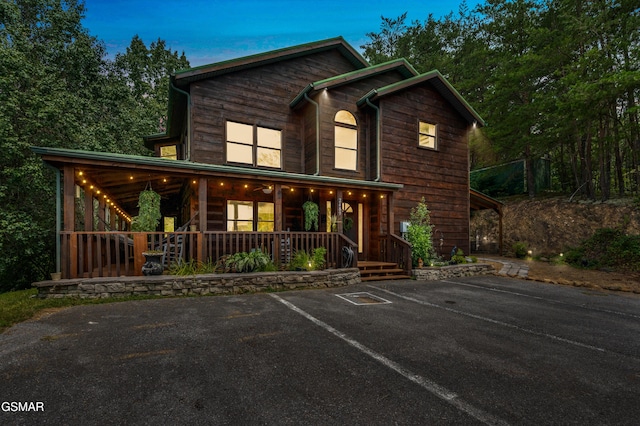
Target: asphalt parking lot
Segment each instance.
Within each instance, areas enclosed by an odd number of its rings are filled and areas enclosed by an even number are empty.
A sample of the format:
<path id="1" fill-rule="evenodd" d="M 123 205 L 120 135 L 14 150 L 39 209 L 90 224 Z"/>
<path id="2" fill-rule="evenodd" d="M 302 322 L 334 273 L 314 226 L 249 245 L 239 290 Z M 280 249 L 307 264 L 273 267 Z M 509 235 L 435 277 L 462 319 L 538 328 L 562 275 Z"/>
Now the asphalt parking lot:
<path id="1" fill-rule="evenodd" d="M 638 424 L 640 405 L 640 296 L 599 292 L 494 276 L 484 276 L 436 282 L 405 281 L 372 283 L 342 288 L 235 296 L 166 299 L 74 307 L 20 324 L 0 336 L 0 424 L 216 424 L 453 424 Z"/>

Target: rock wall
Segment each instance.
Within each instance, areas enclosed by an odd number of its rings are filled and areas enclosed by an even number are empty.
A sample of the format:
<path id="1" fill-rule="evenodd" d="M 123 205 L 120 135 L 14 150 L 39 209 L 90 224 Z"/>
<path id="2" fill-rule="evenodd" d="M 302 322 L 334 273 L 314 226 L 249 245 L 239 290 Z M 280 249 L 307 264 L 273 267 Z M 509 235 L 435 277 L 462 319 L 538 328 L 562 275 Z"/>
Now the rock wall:
<path id="1" fill-rule="evenodd" d="M 287 289 L 337 287 L 361 283 L 358 268 L 348 269 L 335 269 L 320 271 L 298 272 L 272 272 L 245 274 L 211 274 L 192 276 L 175 276 L 165 275 L 141 277 L 93 278 L 68 279 L 56 281 L 43 281 L 32 284 L 38 289 L 38 298 L 61 298 L 66 297 L 95 298 L 123 297 L 137 295 L 178 296 L 218 294 L 234 294 L 265 291 L 275 291 Z"/>
<path id="2" fill-rule="evenodd" d="M 503 208 L 503 241 L 504 255 L 513 256 L 513 245 L 517 242 L 522 242 L 536 256 L 554 256 L 572 247 L 578 246 L 580 242 L 592 236 L 598 228 L 619 228 L 631 235 L 640 234 L 640 212 L 635 202 L 631 199 L 620 199 L 604 202 L 582 201 L 568 201 L 568 197 L 555 197 L 546 199 L 507 201 Z M 473 213 L 471 218 L 470 233 L 472 252 L 497 252 L 499 215 L 492 211 L 486 210 Z M 480 250 L 473 250 L 479 242 Z"/>
<path id="3" fill-rule="evenodd" d="M 495 269 L 491 264 L 478 263 L 454 265 L 440 267 L 426 267 L 412 270 L 412 275 L 418 280 L 423 280 L 432 281 L 448 279 L 459 277 L 474 276 L 488 274 L 495 274 Z"/>

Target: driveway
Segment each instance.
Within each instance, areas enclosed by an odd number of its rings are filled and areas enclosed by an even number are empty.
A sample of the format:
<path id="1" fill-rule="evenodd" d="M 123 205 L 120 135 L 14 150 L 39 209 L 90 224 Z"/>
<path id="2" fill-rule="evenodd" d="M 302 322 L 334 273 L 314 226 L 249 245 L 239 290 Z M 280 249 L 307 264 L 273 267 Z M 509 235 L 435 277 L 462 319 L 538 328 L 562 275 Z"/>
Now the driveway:
<path id="1" fill-rule="evenodd" d="M 394 281 L 330 289 L 236 296 L 165 299 L 74 307 L 14 327 L 0 337 L 0 425 L 23 424 L 385 424 L 637 424 L 640 411 L 640 298 L 636 295 L 598 292 L 494 276 L 484 276 L 437 282 Z"/>

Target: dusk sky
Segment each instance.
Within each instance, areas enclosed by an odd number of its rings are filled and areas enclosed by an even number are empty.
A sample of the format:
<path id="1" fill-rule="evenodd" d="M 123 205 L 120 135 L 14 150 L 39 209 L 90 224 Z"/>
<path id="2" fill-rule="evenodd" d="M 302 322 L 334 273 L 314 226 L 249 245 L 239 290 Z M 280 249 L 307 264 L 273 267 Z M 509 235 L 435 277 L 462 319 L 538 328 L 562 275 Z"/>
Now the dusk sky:
<path id="1" fill-rule="evenodd" d="M 424 22 L 430 13 L 437 18 L 457 11 L 463 0 L 322 0 L 314 1 L 280 0 L 86 0 L 86 17 L 83 22 L 91 34 L 105 42 L 110 58 L 116 53 L 125 51 L 133 36 L 138 34 L 147 45 L 159 38 L 165 40 L 170 49 L 185 53 L 192 67 L 314 41 L 341 36 L 357 50 L 369 40 L 365 35 L 370 32 L 380 32 L 381 16 L 395 18 L 408 11 L 406 24 L 416 21 Z M 480 0 L 467 0 L 467 6 L 472 10 Z"/>

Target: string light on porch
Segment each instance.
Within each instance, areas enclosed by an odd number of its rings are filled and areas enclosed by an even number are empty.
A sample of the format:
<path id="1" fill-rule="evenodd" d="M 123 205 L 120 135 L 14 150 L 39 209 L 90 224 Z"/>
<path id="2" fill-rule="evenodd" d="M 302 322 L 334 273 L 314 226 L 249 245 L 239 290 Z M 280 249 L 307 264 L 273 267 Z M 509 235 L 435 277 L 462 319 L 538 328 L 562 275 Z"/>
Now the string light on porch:
<path id="1" fill-rule="evenodd" d="M 123 210 L 103 191 L 99 189 L 96 185 L 91 183 L 83 171 L 78 171 L 78 175 L 81 179 L 80 180 L 81 184 L 85 187 L 85 192 L 93 192 L 97 196 L 102 195 L 102 199 L 105 200 L 106 205 L 114 209 L 125 220 L 130 223 L 132 220 L 130 216 Z M 133 176 L 130 176 L 130 179 L 133 179 Z"/>

